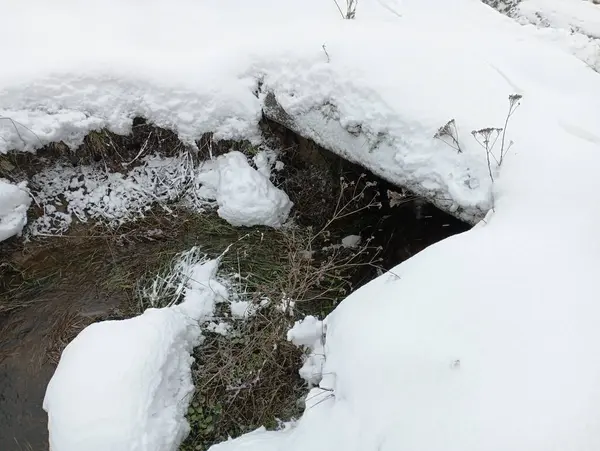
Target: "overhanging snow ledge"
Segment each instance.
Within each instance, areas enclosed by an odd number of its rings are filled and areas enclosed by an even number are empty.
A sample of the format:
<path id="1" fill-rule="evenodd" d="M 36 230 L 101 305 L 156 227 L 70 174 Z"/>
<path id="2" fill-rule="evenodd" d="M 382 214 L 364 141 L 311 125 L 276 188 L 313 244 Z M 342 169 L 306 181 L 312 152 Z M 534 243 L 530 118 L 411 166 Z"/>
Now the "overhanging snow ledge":
<path id="1" fill-rule="evenodd" d="M 281 105 L 273 92 L 267 92 L 262 98 L 264 116 L 304 138 L 312 140 L 324 148 L 351 162 L 362 166 L 389 182 L 399 187 L 405 188 L 424 198 L 435 206 L 461 220 L 473 225 L 483 219 L 491 207 L 491 199 L 488 180 L 481 184 L 476 178 L 469 177 L 463 181 L 465 187 L 458 190 L 448 183 L 452 178 L 452 173 L 447 174 L 448 180 L 426 167 L 399 161 L 396 149 L 402 145 L 395 137 L 379 133 L 371 133 L 360 124 L 353 127 L 343 127 L 335 112 L 336 108 L 332 103 L 300 114 L 290 115 Z"/>

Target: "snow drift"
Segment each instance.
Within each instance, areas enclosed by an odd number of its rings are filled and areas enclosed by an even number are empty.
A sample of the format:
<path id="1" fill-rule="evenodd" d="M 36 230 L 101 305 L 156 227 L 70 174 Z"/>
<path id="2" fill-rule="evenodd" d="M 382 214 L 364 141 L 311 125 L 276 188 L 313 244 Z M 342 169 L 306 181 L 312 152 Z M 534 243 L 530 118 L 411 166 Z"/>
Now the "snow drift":
<path id="1" fill-rule="evenodd" d="M 105 321 L 89 325 L 69 344 L 62 354 L 59 364 L 48 386 L 43 406 L 48 413 L 49 440 L 52 451 L 73 451 L 77 450 L 98 451 L 176 451 L 189 432 L 189 427 L 185 415 L 194 390 L 191 378 L 192 350 L 202 339 L 200 323 L 211 318 L 216 302 L 227 296 L 225 288 L 215 280 L 218 260 L 197 263 L 188 268 L 185 297 L 181 304 L 161 309 L 149 308 L 142 315 L 122 321 Z"/>

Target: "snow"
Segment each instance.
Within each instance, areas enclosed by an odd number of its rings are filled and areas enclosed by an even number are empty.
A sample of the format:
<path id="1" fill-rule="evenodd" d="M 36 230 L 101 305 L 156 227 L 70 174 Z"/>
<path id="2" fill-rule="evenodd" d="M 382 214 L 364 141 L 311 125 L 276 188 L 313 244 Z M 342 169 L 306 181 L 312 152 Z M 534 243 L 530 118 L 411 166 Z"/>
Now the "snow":
<path id="1" fill-rule="evenodd" d="M 256 167 L 257 171 L 267 178 L 270 178 L 272 170 L 274 169 L 278 171 L 283 169 L 282 162 L 277 160 L 277 153 L 272 150 L 260 150 L 253 158 L 253 162 Z"/>
<path id="2" fill-rule="evenodd" d="M 218 295 L 225 289 L 215 278 L 219 260 L 198 261 L 190 267 L 184 302 L 172 307 L 147 309 L 142 315 L 122 321 L 105 321 L 93 324 L 84 329 L 64 350 L 57 368 L 48 386 L 43 405 L 49 416 L 50 447 L 54 451 L 96 450 L 131 451 L 176 451 L 189 432 L 189 426 L 185 418 L 190 398 L 194 390 L 191 378 L 192 350 L 202 339 L 200 324 L 213 314 Z"/>
<path id="3" fill-rule="evenodd" d="M 34 175 L 32 179 L 32 192 L 36 200 L 44 209 L 44 215 L 34 221 L 31 228 L 32 235 L 49 235 L 60 234 L 67 231 L 74 218 L 82 222 L 93 220 L 103 222 L 115 227 L 124 223 L 144 216 L 156 202 L 167 212 L 171 212 L 167 204 L 184 197 L 186 204 L 196 211 L 202 211 L 203 207 L 209 206 L 211 202 L 198 200 L 196 193 L 199 187 L 190 185 L 190 180 L 197 170 L 193 165 L 188 155 L 183 154 L 178 157 L 164 157 L 153 155 L 142 158 L 140 164 L 125 174 L 110 171 L 102 164 L 73 166 L 58 163 Z M 65 205 L 64 212 L 56 208 Z"/>
<path id="4" fill-rule="evenodd" d="M 308 383 L 310 387 L 318 385 L 322 378 L 322 371 L 325 360 L 325 337 L 327 328 L 325 323 L 310 315 L 294 324 L 287 334 L 287 339 L 297 346 L 301 347 L 307 350 L 302 366 L 299 371 L 299 375 Z"/>
<path id="5" fill-rule="evenodd" d="M 295 426 L 283 432 L 259 431 L 213 447 L 219 451 L 309 450 L 343 451 L 584 451 L 600 449 L 600 337 L 597 275 L 600 270 L 600 247 L 597 239 L 600 150 L 600 77 L 561 47 L 549 43 L 535 27 L 523 27 L 476 0 L 360 1 L 355 22 L 337 19 L 333 2 L 312 0 L 304 2 L 257 0 L 251 3 L 232 0 L 145 2 L 142 16 L 135 0 L 103 2 L 101 6 L 75 0 L 30 1 L 25 9 L 18 1 L 2 5 L 9 20 L 0 30 L 9 67 L 0 74 L 0 115 L 13 118 L 23 125 L 4 124 L 0 149 L 28 150 L 58 138 L 75 147 L 87 131 L 105 126 L 125 134 L 137 114 L 159 125 L 173 128 L 189 145 L 204 132 L 214 131 L 217 137 L 257 139 L 256 125 L 263 109 L 266 115 L 339 154 L 424 197 L 473 224 L 494 208 L 475 229 L 434 245 L 353 293 L 328 318 L 319 385 L 307 395 L 305 413 Z M 54 451 L 109 449 L 172 449 L 186 430 L 181 409 L 168 401 L 189 391 L 189 351 L 199 332 L 188 320 L 208 313 L 212 307 L 208 289 L 185 309 L 156 310 L 128 322 L 88 327 L 67 349 L 46 396 Z M 224 187 L 219 207 L 241 225 L 247 218 L 230 214 L 227 201 L 253 205 L 247 191 L 257 189 L 269 198 L 252 206 L 268 221 L 263 206 L 286 206 L 285 197 L 273 193 L 264 174 L 247 172 L 247 161 L 234 154 L 211 163 L 209 183 Z M 504 126 L 510 94 L 523 94 L 523 102 L 506 130 L 513 147 L 492 186 L 484 152 L 469 135 L 472 130 Z M 460 153 L 433 137 L 438 129 L 452 119 L 458 125 Z M 112 371 L 91 394 L 86 379 L 100 365 Z M 118 390 L 138 374 L 132 395 Z M 580 12 L 569 8 L 569 25 Z M 280 306 L 288 311 L 292 301 L 284 298 Z M 153 320 L 156 327 L 135 326 Z M 316 319 L 305 326 L 315 332 Z M 168 368 L 174 377 L 162 377 Z"/>
<path id="6" fill-rule="evenodd" d="M 230 334 L 231 330 L 231 325 L 227 323 L 223 322 L 215 323 L 217 322 L 212 322 L 208 324 L 207 323 L 206 330 L 209 332 L 215 333 L 223 336 L 227 336 Z"/>
<path id="7" fill-rule="evenodd" d="M 556 28 L 561 28 L 584 34 L 592 38 L 600 39 L 600 8 L 592 3 L 579 0 L 525 0 L 520 3 L 518 8 L 519 14 L 528 18 L 532 23 L 539 22 L 544 22 L 549 26 Z"/>
<path id="8" fill-rule="evenodd" d="M 144 5 L 144 20 L 139 17 L 138 1 L 130 0 L 91 5 L 79 0 L 61 0 L 49 6 L 46 1 L 32 0 L 26 8 L 16 2 L 5 2 L 3 13 L 12 19 L 0 29 L 0 39 L 10 43 L 15 35 L 23 36 L 18 44 L 7 49 L 3 59 L 12 63 L 0 74 L 0 115 L 19 121 L 16 126 L 6 120 L 1 131 L 0 153 L 11 149 L 30 150 L 60 139 L 73 148 L 81 143 L 87 132 L 105 127 L 117 133 L 129 133 L 134 116 L 143 116 L 156 125 L 175 130 L 184 142 L 191 145 L 206 132 L 214 132 L 216 138 L 258 140 L 258 122 L 263 112 L 277 120 L 289 118 L 294 129 L 339 154 L 364 165 L 385 178 L 432 200 L 436 205 L 468 221 L 475 222 L 489 209 L 490 200 L 485 158 L 475 143 L 465 143 L 462 155 L 432 137 L 438 128 L 454 117 L 466 137 L 471 129 L 494 125 L 502 121 L 497 108 L 514 88 L 483 60 L 484 43 L 477 53 L 464 54 L 454 51 L 471 41 L 471 31 L 455 29 L 451 39 L 433 40 L 411 12 L 424 9 L 411 2 L 365 0 L 360 7 L 360 19 L 351 24 L 340 20 L 333 1 L 309 0 L 299 8 L 290 0 L 253 2 L 176 0 L 174 4 L 153 0 Z M 431 60 L 441 67 L 462 67 L 439 77 L 430 72 Z M 196 45 L 200 42 L 213 42 L 215 34 L 223 37 L 218 46 Z M 393 53 L 393 66 L 383 72 L 379 67 Z M 275 109 L 267 93 L 272 93 L 286 115 Z M 49 57 L 46 48 L 60 49 L 60 56 Z M 42 33 L 49 20 L 56 32 Z M 320 31 L 306 35 L 306 23 Z M 198 29 L 197 17 L 203 17 L 204 26 Z M 93 15 L 94 25 L 82 26 Z M 402 70 L 403 82 L 398 82 L 397 71 Z M 257 27 L 255 23 L 269 23 L 267 27 Z M 259 80 L 263 86 L 256 96 Z M 32 19 L 31 7 L 38 11 Z"/>
<path id="9" fill-rule="evenodd" d="M 540 38 L 553 43 L 578 58 L 595 71 L 600 72 L 600 7 L 592 2 L 586 2 L 579 0 L 524 0 L 510 12 L 518 22 L 524 24 L 532 24 L 540 29 L 531 32 Z"/>
<path id="10" fill-rule="evenodd" d="M 474 1 L 457 1 L 446 7 L 444 2 L 405 2 L 405 15 L 430 33 L 428 41 L 406 22 L 405 39 L 394 40 L 405 72 L 374 64 L 371 68 L 399 81 L 403 101 L 389 103 L 409 111 L 412 98 L 421 98 L 422 109 L 415 113 L 423 122 L 426 114 L 444 109 L 449 98 L 468 109 L 471 120 L 477 117 L 474 99 L 483 99 L 489 114 L 499 116 L 509 107 L 493 100 L 499 89 L 523 94 L 523 103 L 509 125 L 510 139 L 515 142 L 494 185 L 494 208 L 475 229 L 437 243 L 353 293 L 328 317 L 321 386 L 313 389 L 306 399 L 311 401 L 295 428 L 286 435 L 261 431 L 214 447 L 216 451 L 300 450 L 441 451 L 535 451 L 600 449 L 600 359 L 598 355 L 600 309 L 597 298 L 600 257 L 596 226 L 600 216 L 597 169 L 600 164 L 600 137 L 596 129 L 600 112 L 600 77 L 570 55 Z M 410 43 L 422 60 L 408 59 L 404 42 Z M 402 78 L 418 66 L 423 79 Z M 444 70 L 436 86 L 427 74 Z M 313 128 L 319 125 L 317 112 L 304 115 L 314 119 Z M 438 99 L 439 109 L 427 101 L 430 95 Z M 374 54 L 385 45 L 369 47 Z M 432 48 L 437 48 L 439 57 L 433 59 Z M 412 131 L 419 136 L 427 136 L 423 130 Z M 464 75 L 464 84 L 454 76 Z"/>
<path id="11" fill-rule="evenodd" d="M 344 248 L 355 248 L 359 246 L 362 240 L 360 236 L 358 235 L 351 235 L 344 237 L 341 242 L 341 243 Z"/>
<path id="12" fill-rule="evenodd" d="M 293 204 L 285 193 L 273 185 L 267 176 L 253 168 L 249 164 L 246 157 L 240 152 L 234 151 L 217 157 L 214 173 L 200 175 L 198 179 L 203 183 L 203 187 L 207 190 L 207 196 L 216 198 L 218 206 L 217 214 L 233 226 L 245 226 L 264 225 L 274 227 L 281 227 L 287 219 Z"/>
<path id="13" fill-rule="evenodd" d="M 27 223 L 27 211 L 31 202 L 28 192 L 26 188 L 26 184 L 22 183 L 18 185 L 13 184 L 4 179 L 0 178 L 0 242 L 5 240 L 13 236 L 20 234 Z"/>
<path id="14" fill-rule="evenodd" d="M 230 310 L 233 318 L 240 319 L 246 319 L 252 316 L 258 310 L 258 306 L 253 304 L 249 301 L 232 301 L 230 304 Z"/>
<path id="15" fill-rule="evenodd" d="M 37 203 L 43 207 L 44 213 L 31 224 L 30 231 L 32 235 L 58 235 L 67 231 L 74 218 L 82 222 L 91 220 L 103 222 L 113 227 L 145 216 L 156 203 L 167 214 L 171 214 L 171 208 L 176 201 L 196 212 L 202 212 L 215 204 L 219 205 L 218 214 L 233 225 L 261 225 L 280 226 L 287 218 L 292 205 L 287 195 L 273 185 L 268 178 L 270 172 L 269 165 L 275 162 L 274 157 L 265 153 L 264 169 L 266 176 L 249 166 L 244 156 L 238 152 L 227 154 L 218 158 L 215 163 L 210 161 L 197 165 L 193 162 L 190 153 L 183 152 L 177 157 L 150 155 L 140 159 L 140 165 L 132 168 L 128 173 L 111 172 L 102 164 L 73 166 L 59 162 L 32 177 L 32 193 Z"/>

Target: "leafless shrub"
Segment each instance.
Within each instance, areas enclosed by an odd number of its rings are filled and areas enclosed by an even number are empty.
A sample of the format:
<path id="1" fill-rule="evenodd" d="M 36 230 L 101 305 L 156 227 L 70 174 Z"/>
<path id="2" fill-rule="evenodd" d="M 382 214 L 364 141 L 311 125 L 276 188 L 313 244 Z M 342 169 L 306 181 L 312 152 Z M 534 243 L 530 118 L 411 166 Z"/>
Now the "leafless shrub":
<path id="1" fill-rule="evenodd" d="M 333 229 L 336 222 L 370 208 L 379 208 L 379 202 L 372 183 L 363 174 L 355 182 L 340 178 L 340 189 L 335 209 L 323 226 L 316 230 L 307 227 L 282 229 L 276 242 L 271 238 L 260 246 L 273 254 L 272 261 L 278 255 L 282 260 L 262 267 L 252 266 L 250 255 L 257 259 L 255 252 L 247 248 L 253 237 L 233 246 L 230 254 L 239 256 L 229 262 L 229 269 L 237 273 L 237 290 L 243 298 L 258 307 L 266 298 L 272 301 L 245 321 L 233 322 L 233 330 L 227 338 L 217 334 L 208 334 L 205 342 L 195 353 L 197 364 L 193 371 L 197 390 L 188 415 L 192 431 L 182 450 L 207 449 L 209 445 L 230 435 L 238 435 L 263 425 L 272 428 L 278 427 L 276 418 L 290 418 L 300 413 L 298 401 L 306 390 L 297 373 L 302 354 L 298 348 L 287 341 L 286 335 L 293 322 L 308 311 L 315 313 L 333 306 L 352 288 L 352 276 L 359 267 L 366 265 L 377 265 L 379 250 L 370 246 L 371 239 L 366 239 L 362 245 L 349 249 L 335 243 Z M 218 319 L 229 322 L 227 312 L 223 311 Z"/>

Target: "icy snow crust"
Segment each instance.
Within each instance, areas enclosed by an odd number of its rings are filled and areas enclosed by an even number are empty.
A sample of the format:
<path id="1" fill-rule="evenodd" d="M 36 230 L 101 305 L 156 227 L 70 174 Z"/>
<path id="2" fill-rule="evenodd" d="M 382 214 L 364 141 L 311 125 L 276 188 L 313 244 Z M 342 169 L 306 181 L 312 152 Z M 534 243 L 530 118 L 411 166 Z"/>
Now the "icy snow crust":
<path id="1" fill-rule="evenodd" d="M 293 204 L 285 193 L 273 185 L 269 179 L 270 171 L 268 162 L 259 161 L 258 170 L 251 167 L 246 157 L 241 152 L 231 152 L 197 166 L 186 152 L 176 157 L 146 156 L 127 175 L 117 172 L 109 172 L 103 164 L 74 167 L 60 164 L 50 167 L 35 175 L 32 180 L 37 188 L 33 193 L 38 203 L 44 210 L 44 214 L 35 220 L 29 229 L 32 235 L 58 235 L 67 231 L 74 217 L 84 223 L 90 219 L 103 222 L 115 227 L 144 216 L 156 203 L 167 213 L 171 213 L 170 206 L 177 201 L 192 210 L 201 212 L 206 207 L 218 206 L 217 214 L 234 226 L 247 226 L 262 225 L 279 227 L 286 221 Z M 66 213 L 57 209 L 66 201 Z M 267 151 L 261 151 L 257 156 L 264 155 Z M 275 155 L 271 161 L 275 164 Z"/>

